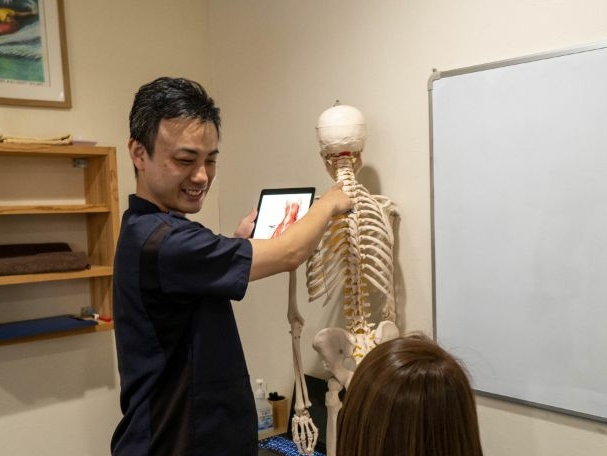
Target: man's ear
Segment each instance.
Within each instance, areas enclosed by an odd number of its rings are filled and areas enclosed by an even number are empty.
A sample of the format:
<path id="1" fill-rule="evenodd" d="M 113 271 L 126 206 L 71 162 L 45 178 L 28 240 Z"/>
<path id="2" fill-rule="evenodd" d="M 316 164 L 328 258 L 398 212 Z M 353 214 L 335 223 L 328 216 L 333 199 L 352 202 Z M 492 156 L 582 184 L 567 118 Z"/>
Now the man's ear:
<path id="1" fill-rule="evenodd" d="M 146 162 L 148 155 L 146 148 L 138 141 L 131 138 L 128 143 L 129 153 L 135 167 L 139 171 L 144 171 Z"/>

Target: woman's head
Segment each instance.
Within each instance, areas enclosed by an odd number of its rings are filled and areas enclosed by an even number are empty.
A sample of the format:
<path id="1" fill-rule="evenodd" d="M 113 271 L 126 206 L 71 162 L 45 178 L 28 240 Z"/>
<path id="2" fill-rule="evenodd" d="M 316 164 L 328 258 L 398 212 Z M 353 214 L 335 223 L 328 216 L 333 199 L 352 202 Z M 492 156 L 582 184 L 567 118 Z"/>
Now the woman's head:
<path id="1" fill-rule="evenodd" d="M 365 357 L 356 370 L 346 393 L 344 403 L 338 419 L 337 456 L 482 456 L 474 397 L 466 373 L 460 364 L 448 353 L 426 336 L 416 334 L 391 340 L 377 346 Z"/>

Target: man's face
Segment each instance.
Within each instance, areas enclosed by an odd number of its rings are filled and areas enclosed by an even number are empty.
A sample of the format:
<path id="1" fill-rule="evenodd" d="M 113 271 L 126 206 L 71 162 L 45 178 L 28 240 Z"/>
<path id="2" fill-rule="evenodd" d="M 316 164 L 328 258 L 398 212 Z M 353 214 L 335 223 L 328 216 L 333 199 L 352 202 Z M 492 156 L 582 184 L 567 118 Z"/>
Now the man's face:
<path id="1" fill-rule="evenodd" d="M 152 158 L 141 144 L 133 140 L 129 140 L 129 149 L 132 160 L 138 171 L 137 186 L 137 195 L 155 204 L 163 211 L 175 211 L 181 213 L 196 213 L 201 209 L 203 201 L 215 177 L 218 151 L 218 131 L 212 122 L 202 123 L 198 120 L 177 118 L 175 119 L 163 119 L 160 123 Z"/>

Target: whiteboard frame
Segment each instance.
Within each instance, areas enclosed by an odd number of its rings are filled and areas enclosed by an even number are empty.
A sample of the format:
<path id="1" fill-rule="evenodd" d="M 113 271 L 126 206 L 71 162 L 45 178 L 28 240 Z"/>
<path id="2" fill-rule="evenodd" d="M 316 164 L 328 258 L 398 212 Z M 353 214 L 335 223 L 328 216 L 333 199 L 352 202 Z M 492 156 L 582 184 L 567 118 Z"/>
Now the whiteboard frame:
<path id="1" fill-rule="evenodd" d="M 607 48 L 607 41 L 592 44 L 525 56 L 443 71 L 434 69 L 428 80 L 428 86 L 430 153 L 431 242 L 432 294 L 433 318 L 433 327 L 434 339 L 438 340 L 440 336 L 437 332 L 436 245 L 435 233 L 436 229 L 435 210 L 435 172 L 434 168 L 435 154 L 435 134 L 433 122 L 434 116 L 433 96 L 434 84 L 441 79 L 449 78 L 516 65 L 518 65 L 577 54 L 599 50 Z M 490 391 L 486 391 L 474 388 L 475 393 L 483 396 L 559 413 L 598 422 L 607 423 L 607 414 L 600 416 L 579 411 L 509 396 Z"/>

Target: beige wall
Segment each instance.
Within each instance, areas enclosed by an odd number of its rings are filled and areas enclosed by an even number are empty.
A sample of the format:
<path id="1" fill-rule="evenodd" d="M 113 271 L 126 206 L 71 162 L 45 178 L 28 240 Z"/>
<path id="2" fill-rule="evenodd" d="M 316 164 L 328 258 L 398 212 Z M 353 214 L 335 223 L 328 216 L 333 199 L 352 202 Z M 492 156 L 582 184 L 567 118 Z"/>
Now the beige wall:
<path id="1" fill-rule="evenodd" d="M 234 225 L 253 203 L 261 187 L 312 184 L 323 190 L 331 184 L 318 156 L 314 127 L 318 115 L 336 100 L 358 107 L 366 115 L 368 140 L 363 156 L 366 166 L 358 178 L 373 191 L 390 197 L 397 203 L 402 215 L 398 235 L 397 265 L 404 285 L 397 296 L 406 331 L 432 331 L 431 254 L 428 107 L 427 83 L 433 69 L 446 70 L 607 40 L 606 5 L 602 0 L 579 2 L 571 0 L 518 0 L 507 2 L 492 0 L 396 0 L 286 1 L 210 0 L 215 92 L 224 110 L 225 134 L 222 149 L 222 189 L 234 189 L 220 193 L 220 219 L 225 230 Z M 485 454 L 496 456 L 542 456 L 599 455 L 607 452 L 607 426 L 495 400 L 478 399 Z M 291 353 L 286 314 L 287 274 L 252 284 L 244 302 L 235 304 L 252 377 L 265 377 L 270 389 L 289 394 L 292 388 Z M 318 330 L 339 319 L 336 308 L 322 308 L 322 302 L 307 303 L 302 273 L 300 269 L 299 306 L 306 320 L 303 348 L 306 371 L 324 375 L 309 340 Z"/>
<path id="2" fill-rule="evenodd" d="M 392 197 L 403 215 L 398 230 L 397 268 L 403 283 L 399 292 L 399 307 L 405 330 L 432 330 L 431 290 L 427 81 L 433 68 L 444 70 L 590 43 L 607 38 L 606 5 L 602 0 L 549 0 L 480 1 L 420 0 L 310 0 L 303 2 L 292 0 L 182 0 L 175 2 L 156 0 L 105 1 L 65 0 L 73 102 L 72 110 L 0 107 L 0 131 L 9 134 L 42 136 L 66 132 L 118 148 L 120 201 L 123 210 L 127 194 L 134 190 L 131 166 L 126 154 L 127 118 L 134 89 L 160 74 L 190 76 L 208 87 L 222 109 L 224 126 L 219 179 L 201 217 L 207 225 L 228 233 L 255 203 L 260 187 L 312 184 L 322 190 L 331 185 L 317 154 L 314 127 L 317 116 L 337 99 L 360 108 L 367 118 L 369 140 L 364 155 L 366 167 L 358 177 L 374 192 Z M 106 333 L 0 348 L 0 440 L 7 455 L 106 455 L 112 430 L 119 417 L 117 376 L 112 334 Z M 494 456 L 595 456 L 607 452 L 607 426 L 495 400 L 479 399 L 480 418 L 486 454 Z M 289 394 L 293 383 L 290 343 L 286 314 L 287 278 L 285 274 L 252 284 L 246 298 L 235 306 L 252 378 L 264 376 L 272 389 Z M 340 319 L 339 308 L 307 302 L 300 270 L 300 306 L 305 318 L 304 359 L 308 372 L 324 375 L 315 354 L 310 348 L 310 338 L 317 330 Z"/>

